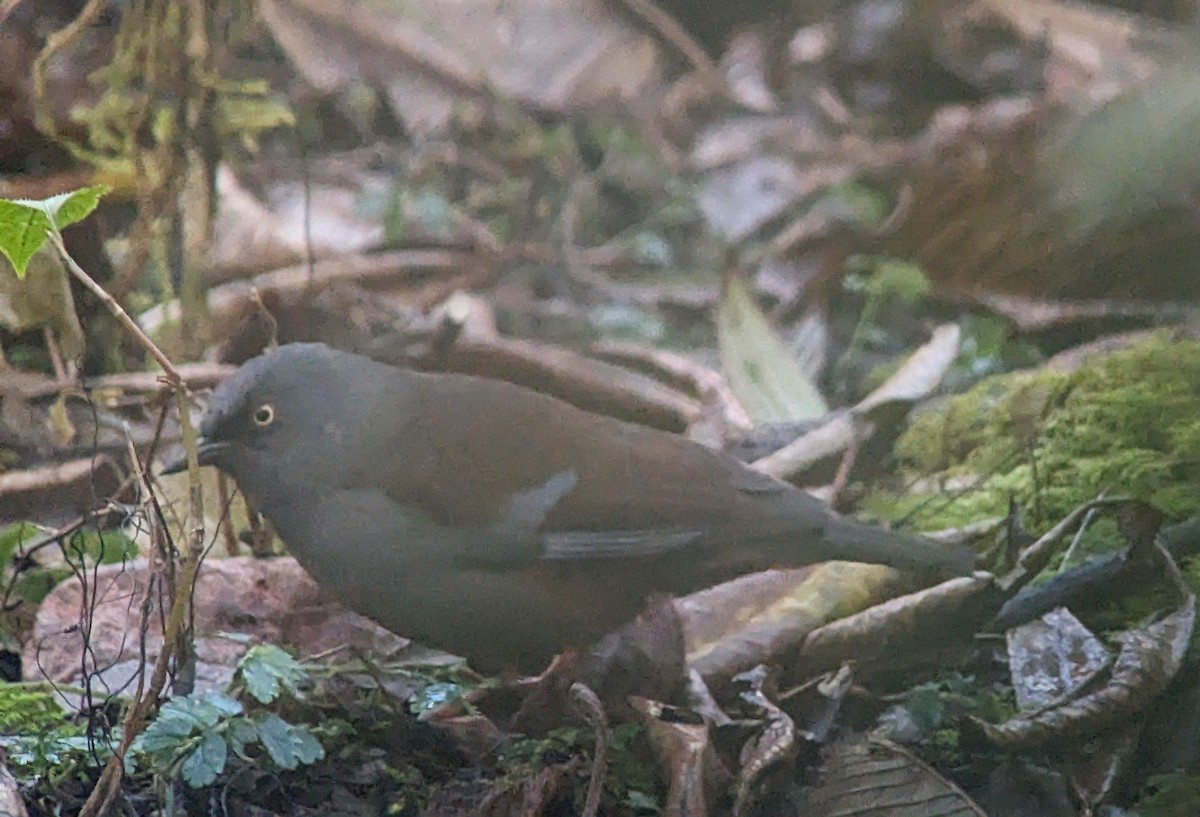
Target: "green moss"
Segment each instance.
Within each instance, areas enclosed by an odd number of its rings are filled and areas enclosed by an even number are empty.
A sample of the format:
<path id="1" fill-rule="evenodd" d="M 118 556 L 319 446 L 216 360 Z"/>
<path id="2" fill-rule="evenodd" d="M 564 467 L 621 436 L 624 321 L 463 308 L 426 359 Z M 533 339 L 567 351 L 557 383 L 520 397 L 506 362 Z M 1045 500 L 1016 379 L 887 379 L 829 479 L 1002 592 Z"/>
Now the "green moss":
<path id="1" fill-rule="evenodd" d="M 1145 817 L 1179 817 L 1196 814 L 1196 802 L 1200 802 L 1200 775 L 1190 774 L 1174 773 L 1151 777 L 1146 783 L 1136 807 L 1137 812 Z"/>
<path id="2" fill-rule="evenodd" d="M 0 683 L 0 747 L 6 755 L 7 764 L 15 777 L 24 786 L 52 789 L 61 782 L 83 776 L 86 769 L 105 759 L 110 751 L 110 742 L 117 739 L 115 732 L 107 741 L 102 735 L 88 736 L 86 724 L 74 722 L 59 704 L 53 688 L 47 684 Z"/>
<path id="3" fill-rule="evenodd" d="M 1011 497 L 1019 503 L 1029 528 L 1043 530 L 1081 503 L 1105 491 L 1135 496 L 1163 510 L 1169 519 L 1181 519 L 1200 510 L 1200 343 L 1175 340 L 1164 333 L 1135 346 L 1097 359 L 1074 373 L 1045 372 L 994 377 L 918 416 L 897 445 L 897 455 L 912 474 L 936 485 L 905 501 L 915 507 L 925 503 L 918 517 L 922 528 L 950 526 L 971 519 L 974 512 L 1003 513 Z M 955 484 L 969 488 L 961 496 L 941 501 Z"/>

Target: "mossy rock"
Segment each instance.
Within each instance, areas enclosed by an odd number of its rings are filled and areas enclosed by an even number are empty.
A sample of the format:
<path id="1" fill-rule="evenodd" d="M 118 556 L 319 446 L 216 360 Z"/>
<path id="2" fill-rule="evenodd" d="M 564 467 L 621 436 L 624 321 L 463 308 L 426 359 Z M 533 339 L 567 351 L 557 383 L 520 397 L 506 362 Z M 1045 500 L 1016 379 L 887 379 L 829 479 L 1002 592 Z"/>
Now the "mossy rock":
<path id="1" fill-rule="evenodd" d="M 1004 514 L 1011 498 L 1018 503 L 1030 530 L 1042 531 L 1080 504 L 1104 492 L 1133 496 L 1155 505 L 1174 521 L 1200 512 L 1200 343 L 1163 335 L 1093 360 L 1072 374 L 1052 371 L 996 376 L 920 414 L 897 443 L 896 454 L 910 477 L 922 479 L 922 491 L 900 497 L 877 496 L 872 503 L 876 510 L 890 501 L 895 507 L 926 508 L 917 514 L 920 528 L 952 527 L 993 514 Z M 963 491 L 957 498 L 948 499 L 954 489 Z M 947 502 L 928 501 L 940 494 Z"/>

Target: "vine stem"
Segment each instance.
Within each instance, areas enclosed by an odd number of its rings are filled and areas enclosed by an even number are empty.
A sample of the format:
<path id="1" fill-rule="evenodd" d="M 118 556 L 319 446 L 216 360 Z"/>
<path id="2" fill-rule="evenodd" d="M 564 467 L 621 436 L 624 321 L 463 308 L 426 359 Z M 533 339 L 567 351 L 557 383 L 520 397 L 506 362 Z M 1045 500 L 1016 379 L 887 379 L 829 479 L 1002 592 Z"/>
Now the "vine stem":
<path id="1" fill-rule="evenodd" d="M 185 626 L 189 602 L 204 550 L 203 501 L 197 450 L 197 432 L 191 420 L 186 384 L 178 369 L 166 355 L 145 333 L 117 301 L 74 260 L 67 250 L 59 230 L 52 222 L 49 238 L 70 270 L 106 307 L 126 331 L 138 341 L 163 369 L 167 381 L 175 396 L 187 458 L 189 481 L 189 514 L 193 522 L 178 584 L 163 631 L 163 643 L 144 694 L 132 703 L 125 716 L 123 733 L 118 747 L 109 758 L 96 784 L 80 812 L 80 817 L 98 817 L 109 809 L 119 790 L 124 771 L 124 758 L 134 738 L 141 731 L 164 689 L 171 660 L 179 652 L 182 642 L 179 637 Z"/>

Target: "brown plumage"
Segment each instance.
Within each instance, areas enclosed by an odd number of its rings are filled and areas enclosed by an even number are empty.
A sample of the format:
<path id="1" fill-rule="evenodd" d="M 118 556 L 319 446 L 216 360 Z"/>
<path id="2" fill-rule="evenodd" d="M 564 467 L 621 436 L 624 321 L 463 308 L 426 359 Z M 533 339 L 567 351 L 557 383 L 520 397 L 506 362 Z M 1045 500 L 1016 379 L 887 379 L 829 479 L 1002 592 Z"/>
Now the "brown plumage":
<path id="1" fill-rule="evenodd" d="M 686 593 L 752 570 L 831 559 L 880 562 L 904 568 L 950 573 L 969 570 L 969 559 L 918 537 L 907 537 L 841 518 L 811 496 L 684 438 L 582 411 L 551 397 L 503 382 L 466 376 L 414 373 L 316 344 L 291 344 L 250 361 L 214 391 L 202 424 L 201 461 L 226 471 L 273 524 L 288 547 L 318 582 L 346 604 L 398 632 L 465 656 L 480 669 L 539 669 L 564 646 L 583 646 L 638 614 L 650 592 Z"/>

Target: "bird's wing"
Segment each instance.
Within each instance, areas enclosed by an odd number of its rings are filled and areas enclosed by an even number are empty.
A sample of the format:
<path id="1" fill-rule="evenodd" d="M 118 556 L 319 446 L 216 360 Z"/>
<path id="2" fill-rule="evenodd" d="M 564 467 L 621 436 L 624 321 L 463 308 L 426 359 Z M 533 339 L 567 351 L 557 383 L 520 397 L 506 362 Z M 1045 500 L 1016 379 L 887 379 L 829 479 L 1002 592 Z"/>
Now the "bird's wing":
<path id="1" fill-rule="evenodd" d="M 814 497 L 753 470 L 729 456 L 705 448 L 679 436 L 580 411 L 550 397 L 501 382 L 461 376 L 430 376 L 416 424 L 405 430 L 410 442 L 395 449 L 414 459 L 413 468 L 387 467 L 389 492 L 396 501 L 416 507 L 438 524 L 474 531 L 463 557 L 501 570 L 537 561 L 563 569 L 589 571 L 597 561 L 639 563 L 659 589 L 684 590 L 750 570 L 829 559 L 843 559 L 958 571 L 967 563 L 932 543 L 843 519 Z M 426 442 L 411 443 L 414 434 Z"/>
<path id="2" fill-rule="evenodd" d="M 709 533 L 728 525 L 747 501 L 788 490 L 786 486 L 681 437 L 581 411 L 549 397 L 497 381 L 447 375 L 431 376 L 422 396 L 430 403 L 421 409 L 423 445 L 406 445 L 409 457 L 421 460 L 408 468 L 390 469 L 391 494 L 400 501 L 418 505 L 442 524 L 472 528 L 510 525 L 528 532 L 525 539 L 541 548 L 540 558 L 569 560 L 658 555 L 692 547 Z"/>
<path id="3" fill-rule="evenodd" d="M 544 558 L 556 560 L 652 557 L 674 552 L 694 544 L 700 540 L 704 531 L 686 528 L 673 530 L 664 529 L 544 532 L 541 536 Z"/>

